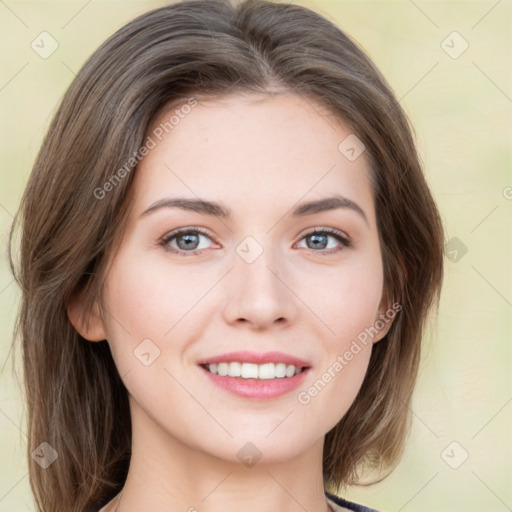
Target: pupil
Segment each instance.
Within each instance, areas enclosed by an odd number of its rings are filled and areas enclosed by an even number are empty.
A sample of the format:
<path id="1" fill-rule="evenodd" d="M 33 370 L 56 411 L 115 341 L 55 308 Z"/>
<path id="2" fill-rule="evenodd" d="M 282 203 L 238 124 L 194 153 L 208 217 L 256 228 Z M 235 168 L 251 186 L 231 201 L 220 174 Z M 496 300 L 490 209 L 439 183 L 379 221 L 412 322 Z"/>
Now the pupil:
<path id="1" fill-rule="evenodd" d="M 193 246 L 195 241 L 197 244 L 197 240 L 193 240 L 191 240 L 191 236 L 193 239 L 194 237 L 197 239 L 197 235 L 195 234 L 185 234 L 187 235 L 183 235 L 178 238 L 178 244 L 182 250 L 183 249 L 191 248 L 191 244 Z M 185 240 L 184 244 L 180 244 L 180 240 Z"/>
<path id="2" fill-rule="evenodd" d="M 321 248 L 326 248 L 326 235 L 320 234 L 312 234 L 314 235 L 310 235 L 311 241 L 312 239 L 313 247 L 319 248 L 317 247 L 321 246 Z M 320 242 L 318 245 L 318 238 L 325 238 L 324 243 Z"/>

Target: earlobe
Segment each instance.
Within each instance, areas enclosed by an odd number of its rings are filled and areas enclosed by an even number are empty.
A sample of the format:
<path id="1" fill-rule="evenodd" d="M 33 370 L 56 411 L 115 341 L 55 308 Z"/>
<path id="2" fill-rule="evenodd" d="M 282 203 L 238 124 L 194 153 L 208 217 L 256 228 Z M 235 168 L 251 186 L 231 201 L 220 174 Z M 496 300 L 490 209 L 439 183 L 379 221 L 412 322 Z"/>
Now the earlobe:
<path id="1" fill-rule="evenodd" d="M 389 301 L 387 299 L 383 298 L 379 307 L 378 313 L 375 319 L 374 325 L 378 332 L 373 339 L 374 344 L 380 341 L 386 336 L 390 329 L 393 322 L 394 317 L 396 313 L 394 309 L 389 305 Z"/>
<path id="2" fill-rule="evenodd" d="M 85 339 L 93 342 L 98 341 L 106 340 L 106 333 L 98 304 L 95 302 L 91 312 L 87 319 L 85 314 L 82 297 L 76 296 L 70 300 L 66 306 L 67 314 L 70 322 L 78 333 Z"/>
<path id="3" fill-rule="evenodd" d="M 378 330 L 378 332 L 373 339 L 373 343 L 375 344 L 383 339 L 387 334 L 392 324 L 392 320 L 381 320 L 379 316 L 375 324 Z M 381 328 L 378 327 L 383 327 Z"/>

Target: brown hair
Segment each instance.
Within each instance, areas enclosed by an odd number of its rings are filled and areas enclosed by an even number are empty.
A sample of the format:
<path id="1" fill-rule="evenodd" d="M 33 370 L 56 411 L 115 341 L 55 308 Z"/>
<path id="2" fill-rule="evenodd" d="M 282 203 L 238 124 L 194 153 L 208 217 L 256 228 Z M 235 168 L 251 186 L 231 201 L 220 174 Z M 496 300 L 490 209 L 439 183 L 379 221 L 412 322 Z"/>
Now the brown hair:
<path id="1" fill-rule="evenodd" d="M 39 511 L 94 511 L 110 500 L 125 483 L 131 451 L 131 426 L 127 392 L 114 364 L 107 341 L 87 343 L 71 325 L 65 306 L 76 293 L 82 292 L 90 308 L 96 299 L 101 302 L 102 281 L 109 254 L 122 229 L 136 166 L 112 186 L 107 197 L 98 199 L 95 193 L 141 148 L 150 122 L 165 106 L 191 95 L 221 96 L 236 91 L 268 92 L 275 89 L 297 93 L 321 103 L 351 127 L 364 144 L 371 163 L 371 175 L 383 261 L 385 293 L 403 306 L 385 338 L 374 346 L 366 377 L 354 403 L 338 424 L 326 434 L 323 458 L 324 483 L 328 490 L 360 482 L 362 468 L 392 469 L 400 458 L 410 422 L 410 401 L 417 373 L 422 335 L 431 309 L 438 305 L 443 273 L 443 235 L 441 219 L 422 172 L 408 120 L 384 78 L 361 49 L 342 30 L 315 12 L 297 5 L 250 0 L 233 7 L 227 0 L 189 0 L 154 10 L 133 20 L 108 39 L 86 62 L 63 97 L 38 154 L 11 232 L 10 265 L 23 294 L 15 331 L 21 340 L 28 414 L 30 482 Z M 45 440 L 58 452 L 58 459 L 44 470 L 31 458 L 30 453 Z M 18 263 L 14 263 L 14 232 L 17 221 L 22 228 Z"/>

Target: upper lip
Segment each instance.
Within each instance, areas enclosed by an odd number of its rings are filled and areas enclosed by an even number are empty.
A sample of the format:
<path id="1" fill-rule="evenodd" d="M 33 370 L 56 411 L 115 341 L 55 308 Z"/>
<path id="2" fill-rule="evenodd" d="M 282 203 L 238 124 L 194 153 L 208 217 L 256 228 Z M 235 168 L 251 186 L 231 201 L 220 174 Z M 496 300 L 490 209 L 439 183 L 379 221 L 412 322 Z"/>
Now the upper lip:
<path id="1" fill-rule="evenodd" d="M 199 365 L 211 364 L 216 363 L 225 362 L 229 363 L 234 362 L 261 364 L 273 362 L 274 363 L 284 363 L 289 365 L 293 365 L 298 368 L 311 367 L 310 363 L 300 358 L 281 352 L 276 351 L 260 353 L 247 351 L 239 351 L 235 352 L 231 352 L 203 359 L 198 362 Z"/>

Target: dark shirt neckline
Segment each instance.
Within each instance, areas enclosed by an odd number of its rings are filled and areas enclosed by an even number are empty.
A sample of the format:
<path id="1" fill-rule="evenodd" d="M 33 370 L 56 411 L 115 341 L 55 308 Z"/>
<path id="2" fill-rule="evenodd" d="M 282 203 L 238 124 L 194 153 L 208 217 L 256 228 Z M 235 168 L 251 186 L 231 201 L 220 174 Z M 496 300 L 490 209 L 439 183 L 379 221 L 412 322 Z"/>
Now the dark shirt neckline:
<path id="1" fill-rule="evenodd" d="M 355 512 L 378 512 L 377 510 L 367 507 L 363 505 L 348 501 L 340 497 L 334 495 L 326 491 L 325 490 L 325 495 L 331 500 L 335 503 L 339 505 Z"/>

